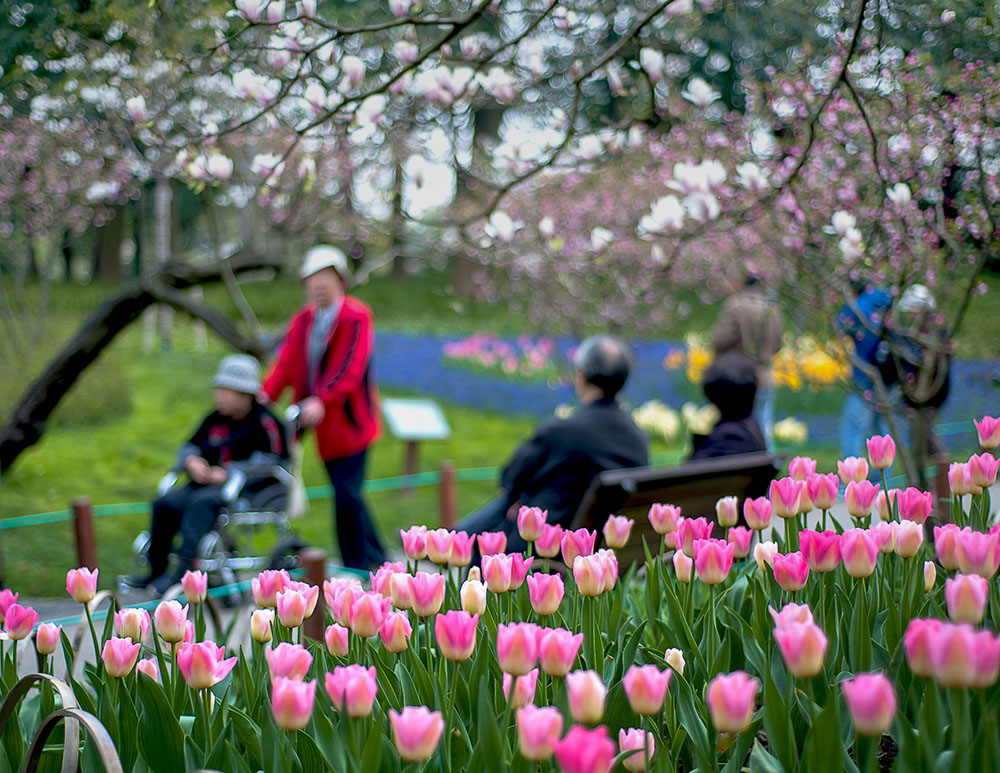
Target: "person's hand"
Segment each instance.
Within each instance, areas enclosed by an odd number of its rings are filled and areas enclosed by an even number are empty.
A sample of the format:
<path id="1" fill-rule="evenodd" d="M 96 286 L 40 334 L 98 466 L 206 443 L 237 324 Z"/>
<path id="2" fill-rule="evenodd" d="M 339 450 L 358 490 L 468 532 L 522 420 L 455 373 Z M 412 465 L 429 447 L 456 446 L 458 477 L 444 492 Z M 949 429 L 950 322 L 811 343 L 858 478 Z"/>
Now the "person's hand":
<path id="1" fill-rule="evenodd" d="M 203 458 L 195 456 L 190 456 L 185 462 L 185 468 L 191 478 L 195 483 L 202 484 L 208 484 L 211 472 L 211 468 Z"/>
<path id="2" fill-rule="evenodd" d="M 214 485 L 221 485 L 225 484 L 229 477 L 228 471 L 221 467 L 211 467 L 208 472 L 208 478 L 207 483 Z"/>
<path id="3" fill-rule="evenodd" d="M 325 415 L 325 407 L 321 399 L 314 396 L 310 396 L 301 401 L 299 405 L 301 411 L 300 418 L 300 424 L 304 427 L 313 427 L 321 423 Z"/>

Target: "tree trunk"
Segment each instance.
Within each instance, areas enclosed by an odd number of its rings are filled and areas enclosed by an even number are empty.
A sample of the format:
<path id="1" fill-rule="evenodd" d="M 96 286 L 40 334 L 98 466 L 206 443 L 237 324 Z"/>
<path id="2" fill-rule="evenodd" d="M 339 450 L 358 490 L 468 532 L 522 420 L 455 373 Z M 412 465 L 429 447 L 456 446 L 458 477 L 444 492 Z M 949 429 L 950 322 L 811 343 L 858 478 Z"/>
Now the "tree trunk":
<path id="1" fill-rule="evenodd" d="M 92 277 L 104 280 L 119 280 L 121 276 L 121 243 L 123 232 L 123 212 L 121 208 L 117 208 L 113 219 L 96 229 L 92 267 Z"/>

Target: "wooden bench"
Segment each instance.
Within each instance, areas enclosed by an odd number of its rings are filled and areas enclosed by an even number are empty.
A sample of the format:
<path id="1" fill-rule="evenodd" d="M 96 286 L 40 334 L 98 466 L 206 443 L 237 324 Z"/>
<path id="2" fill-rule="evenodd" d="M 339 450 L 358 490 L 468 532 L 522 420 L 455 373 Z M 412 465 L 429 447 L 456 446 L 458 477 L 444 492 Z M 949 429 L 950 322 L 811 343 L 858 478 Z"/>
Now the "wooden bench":
<path id="1" fill-rule="evenodd" d="M 658 551 L 659 537 L 652 528 L 647 517 L 650 506 L 655 503 L 672 504 L 681 507 L 684 517 L 705 517 L 715 521 L 715 504 L 720 497 L 739 496 L 741 514 L 743 500 L 748 497 L 764 496 L 784 457 L 765 452 L 690 461 L 680 466 L 655 468 L 647 467 L 603 471 L 593 480 L 574 517 L 571 529 L 586 528 L 598 531 L 599 542 L 603 542 L 602 528 L 609 515 L 624 515 L 635 520 L 628 545 L 616 551 L 622 571 L 633 564 L 644 562 L 643 536 L 652 553 Z M 715 532 L 714 537 L 726 536 Z"/>

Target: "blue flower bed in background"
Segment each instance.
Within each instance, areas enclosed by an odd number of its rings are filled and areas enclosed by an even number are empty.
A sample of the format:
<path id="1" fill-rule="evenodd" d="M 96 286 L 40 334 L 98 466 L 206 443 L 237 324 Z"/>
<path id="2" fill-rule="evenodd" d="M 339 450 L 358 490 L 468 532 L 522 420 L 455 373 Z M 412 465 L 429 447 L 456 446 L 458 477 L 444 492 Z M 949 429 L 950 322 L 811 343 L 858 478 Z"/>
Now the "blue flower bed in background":
<path id="1" fill-rule="evenodd" d="M 568 384 L 548 385 L 472 372 L 449 360 L 443 353 L 444 343 L 455 338 L 379 330 L 376 334 L 375 370 L 378 381 L 383 387 L 397 388 L 450 403 L 498 413 L 539 419 L 551 416 L 557 405 L 574 401 L 573 387 Z M 949 447 L 966 447 L 975 442 L 975 431 L 970 419 L 998 413 L 1000 403 L 1000 362 L 989 360 L 957 360 L 953 363 L 951 396 L 941 412 L 938 423 L 968 422 L 968 431 L 946 436 Z M 632 343 L 637 366 L 621 398 L 633 408 L 654 398 L 675 409 L 691 399 L 691 389 L 683 370 L 666 371 L 662 364 L 667 352 L 684 344 L 670 340 L 641 340 Z M 837 397 L 828 414 L 797 416 L 807 423 L 811 443 L 836 447 L 839 410 L 842 395 L 832 392 Z M 563 357 L 578 342 L 566 338 L 555 339 Z M 778 401 L 778 418 L 785 418 Z"/>

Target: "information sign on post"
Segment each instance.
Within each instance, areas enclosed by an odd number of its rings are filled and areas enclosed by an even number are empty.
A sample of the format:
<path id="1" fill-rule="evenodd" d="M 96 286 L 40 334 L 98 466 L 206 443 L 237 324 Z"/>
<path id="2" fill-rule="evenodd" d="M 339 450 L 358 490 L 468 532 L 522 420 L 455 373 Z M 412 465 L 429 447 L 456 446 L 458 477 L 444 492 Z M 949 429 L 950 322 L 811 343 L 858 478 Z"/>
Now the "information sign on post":
<path id="1" fill-rule="evenodd" d="M 383 413 L 389 432 L 404 443 L 405 450 L 403 470 L 403 474 L 410 475 L 417 472 L 418 445 L 421 441 L 436 440 L 447 440 L 451 433 L 450 428 L 440 407 L 434 402 L 428 399 L 406 398 L 383 398 L 382 403 Z"/>

